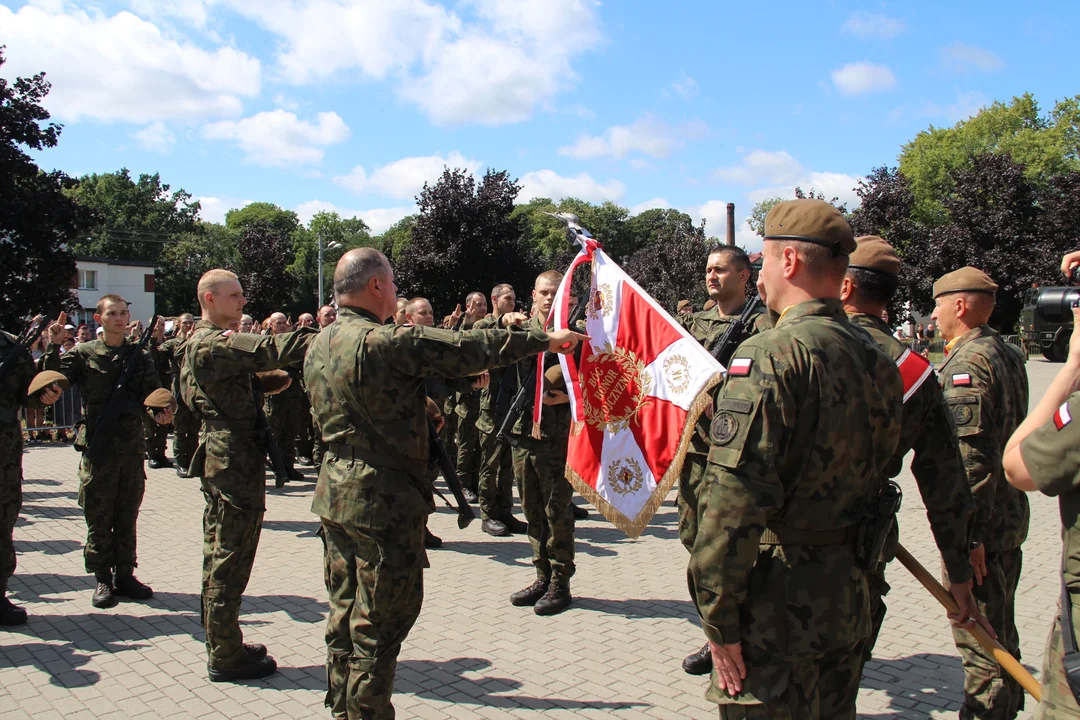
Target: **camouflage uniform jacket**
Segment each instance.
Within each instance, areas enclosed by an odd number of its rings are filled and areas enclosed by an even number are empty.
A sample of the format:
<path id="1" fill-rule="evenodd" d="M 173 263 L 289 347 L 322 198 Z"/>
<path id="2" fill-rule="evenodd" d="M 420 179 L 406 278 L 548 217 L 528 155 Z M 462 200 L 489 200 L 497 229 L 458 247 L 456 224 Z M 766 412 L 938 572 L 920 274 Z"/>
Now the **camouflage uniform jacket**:
<path id="1" fill-rule="evenodd" d="M 61 355 L 57 345 L 51 343 L 44 354 L 43 369 L 57 370 L 66 376 L 71 384 L 78 384 L 85 409 L 85 424 L 77 432 L 75 443 L 76 449 L 81 449 L 95 430 L 97 419 L 109 401 L 125 361 L 131 353 L 138 351 L 136 343 L 127 337 L 120 347 L 109 347 L 101 337 L 92 341 L 80 343 Z M 149 412 L 142 402 L 152 391 L 161 387 L 158 371 L 149 355 L 143 350 L 135 364 L 125 389 L 126 393 L 120 406 L 120 415 L 111 427 L 111 442 L 113 451 L 142 453 L 144 449 L 144 416 Z"/>
<path id="2" fill-rule="evenodd" d="M 953 421 L 936 378 L 928 377 L 903 405 L 903 425 L 899 444 L 888 470 L 888 477 L 895 477 L 901 471 L 903 458 L 910 451 L 914 451 L 911 467 L 926 509 L 929 522 L 950 580 L 955 583 L 967 582 L 972 576 L 969 555 L 969 523 L 974 511 L 974 504 L 964 471 Z M 852 324 L 864 329 L 897 362 L 908 348 L 905 344 L 896 339 L 881 318 L 863 314 L 849 316 Z"/>
<path id="3" fill-rule="evenodd" d="M 331 446 L 331 459 L 323 465 L 313 498 L 312 512 L 333 522 L 393 535 L 395 523 L 409 525 L 414 514 L 427 512 L 424 481 L 429 453 L 425 392 L 425 377 L 454 378 L 513 362 L 547 348 L 547 335 L 539 330 L 475 330 L 463 333 L 429 327 L 384 325 L 366 310 L 343 306 L 334 325 L 315 340 L 304 364 L 308 393 L 324 442 Z M 348 446 L 353 458 L 342 458 L 331 445 Z M 409 544 L 409 562 L 422 562 L 421 555 Z"/>
<path id="4" fill-rule="evenodd" d="M 19 409 L 28 405 L 27 392 L 35 371 L 33 359 L 29 352 L 19 344 L 17 338 L 0 330 L 0 360 L 4 359 L 8 353 L 14 353 L 13 358 L 4 377 L 0 378 L 0 426 L 17 426 Z M 30 407 L 40 407 L 40 403 L 34 402 L 29 404 Z"/>
<path id="5" fill-rule="evenodd" d="M 1019 547 L 1027 537 L 1030 511 L 1027 496 L 1007 483 L 1002 465 L 1002 456 L 1005 444 L 1027 413 L 1029 392 L 1024 359 L 1018 351 L 1003 341 L 998 333 L 988 326 L 980 326 L 959 338 L 938 370 L 945 396 L 955 423 L 968 482 L 976 503 L 971 539 L 984 543 L 988 551 L 1003 551 Z"/>
<path id="6" fill-rule="evenodd" d="M 166 344 L 172 340 L 163 340 L 159 341 L 152 337 L 148 346 L 148 354 L 158 373 L 159 381 L 162 387 L 166 387 L 172 389 L 172 380 L 171 376 L 172 366 L 172 362 L 169 351 L 164 349 Z"/>
<path id="7" fill-rule="evenodd" d="M 720 314 L 719 308 L 715 307 L 687 315 L 677 315 L 676 319 L 708 352 L 712 352 L 732 322 L 738 318 L 743 309 L 730 316 Z M 704 456 L 709 453 L 709 420 L 708 413 L 702 413 L 699 417 L 696 431 L 687 450 L 688 453 Z M 760 312 L 754 315 L 752 323 L 741 332 L 739 337 L 734 338 L 726 357 L 720 361 L 726 365 L 734 351 L 744 340 L 761 331 L 759 321 L 764 317 L 768 317 L 767 313 Z"/>
<path id="8" fill-rule="evenodd" d="M 859 641 L 870 631 L 866 578 L 856 567 L 849 538 L 860 521 L 863 507 L 879 486 L 899 440 L 903 387 L 896 365 L 863 330 L 850 325 L 839 299 L 809 300 L 788 309 L 774 328 L 746 340 L 731 361 L 741 360 L 739 374 L 729 374 L 718 396 L 710 433 L 712 444 L 699 501 L 699 527 L 687 573 L 690 588 L 709 639 L 718 643 L 745 643 L 751 660 L 767 653 L 786 659 L 815 656 Z M 759 543 L 767 527 L 771 532 L 803 535 L 807 540 L 780 544 Z"/>
<path id="9" fill-rule="evenodd" d="M 174 395 L 179 401 L 182 396 L 180 386 L 180 371 L 184 355 L 185 338 L 178 335 L 165 341 L 156 347 L 156 351 L 167 359 L 169 370 L 168 370 L 171 381 L 170 386 Z"/>
<path id="10" fill-rule="evenodd" d="M 452 394 L 452 399 L 448 400 L 447 404 L 461 419 L 475 421 L 479 412 L 481 391 L 472 387 L 472 378 L 451 379 L 448 384 Z M 476 328 L 477 321 L 470 318 L 465 318 L 462 323 L 461 330 L 466 331 Z"/>
<path id="11" fill-rule="evenodd" d="M 495 432 L 502 421 L 518 388 L 515 367 L 491 368 L 489 386 L 479 392 L 479 415 L 477 421 L 477 428 L 486 433 Z M 502 313 L 492 313 L 474 324 L 473 329 L 500 329 Z"/>
<path id="12" fill-rule="evenodd" d="M 514 367 L 505 369 L 504 383 L 507 375 L 511 377 L 515 394 L 522 384 L 526 386 L 525 404 L 523 411 L 512 427 L 511 433 L 518 436 L 532 437 L 533 413 L 535 402 L 536 364 L 539 360 L 539 356 L 517 363 Z M 558 405 L 544 406 L 541 417 L 540 439 L 565 441 L 569 436 L 571 420 L 571 411 L 568 403 Z M 554 353 L 543 353 L 544 370 L 559 364 L 559 355 Z M 538 316 L 532 316 L 524 326 L 526 330 L 539 331 L 543 326 Z M 575 351 L 580 362 L 581 345 Z M 514 400 L 511 394 L 510 401 Z"/>
<path id="13" fill-rule="evenodd" d="M 207 470 L 216 472 L 229 466 L 234 435 L 239 435 L 235 441 L 249 444 L 256 441 L 254 436 L 257 408 L 251 385 L 251 373 L 286 367 L 302 362 L 309 344 L 318 332 L 307 328 L 274 336 L 267 336 L 223 330 L 208 320 L 201 318 L 183 348 L 184 358 L 181 370 L 181 388 L 183 401 L 203 422 L 203 431 L 192 461 L 190 473 L 202 478 Z M 255 510 L 265 509 L 264 489 L 261 481 L 256 488 L 230 488 L 230 502 L 239 507 Z"/>

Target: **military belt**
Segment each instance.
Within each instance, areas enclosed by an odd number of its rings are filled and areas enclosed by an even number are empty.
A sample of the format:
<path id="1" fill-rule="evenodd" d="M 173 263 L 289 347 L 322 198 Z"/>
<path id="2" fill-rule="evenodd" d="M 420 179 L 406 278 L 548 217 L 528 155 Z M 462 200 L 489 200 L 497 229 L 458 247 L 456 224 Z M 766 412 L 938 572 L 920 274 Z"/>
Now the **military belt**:
<path id="1" fill-rule="evenodd" d="M 759 541 L 759 545 L 847 545 L 853 538 L 853 530 L 849 527 L 821 530 L 796 528 L 779 524 L 768 526 L 762 533 Z"/>
<path id="2" fill-rule="evenodd" d="M 328 452 L 341 459 L 359 460 L 370 466 L 402 471 L 416 477 L 424 477 L 425 462 L 419 460 L 410 462 L 406 459 L 386 453 L 379 452 L 351 444 L 338 442 L 332 442 L 327 445 Z"/>
<path id="3" fill-rule="evenodd" d="M 257 428 L 255 420 L 234 420 L 212 419 L 203 418 L 202 422 L 203 432 L 229 431 L 236 432 L 254 432 Z"/>
<path id="4" fill-rule="evenodd" d="M 0 407 L 0 424 L 14 424 L 18 422 L 18 411 L 15 409 L 4 407 Z"/>

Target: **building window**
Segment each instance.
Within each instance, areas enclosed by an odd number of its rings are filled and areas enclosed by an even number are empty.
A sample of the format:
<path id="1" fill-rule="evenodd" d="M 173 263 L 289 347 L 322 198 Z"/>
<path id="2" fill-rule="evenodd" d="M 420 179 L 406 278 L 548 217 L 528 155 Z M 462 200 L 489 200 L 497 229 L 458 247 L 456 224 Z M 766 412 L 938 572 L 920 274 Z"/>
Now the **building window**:
<path id="1" fill-rule="evenodd" d="M 144 274 L 144 292 L 149 293 L 155 293 L 155 274 Z"/>
<path id="2" fill-rule="evenodd" d="M 80 269 L 78 272 L 78 288 L 88 290 L 97 290 L 97 274 L 96 270 L 84 270 Z"/>

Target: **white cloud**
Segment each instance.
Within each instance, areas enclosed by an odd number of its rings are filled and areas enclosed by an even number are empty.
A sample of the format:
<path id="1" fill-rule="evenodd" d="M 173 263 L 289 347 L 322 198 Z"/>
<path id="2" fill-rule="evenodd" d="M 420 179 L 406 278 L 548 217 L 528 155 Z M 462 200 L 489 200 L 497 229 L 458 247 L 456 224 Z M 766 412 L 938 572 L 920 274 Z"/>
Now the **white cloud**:
<path id="1" fill-rule="evenodd" d="M 278 93 L 273 96 L 272 101 L 275 106 L 290 111 L 296 111 L 299 107 L 299 103 L 287 96 L 281 93 Z"/>
<path id="2" fill-rule="evenodd" d="M 139 145 L 145 149 L 157 152 L 167 152 L 175 142 L 175 136 L 164 123 L 160 121 L 156 121 L 133 133 L 133 136 Z"/>
<path id="3" fill-rule="evenodd" d="M 680 140 L 696 139 L 707 131 L 707 126 L 701 122 L 686 123 L 679 128 L 672 128 L 650 116 L 646 116 L 628 126 L 610 126 L 601 136 L 581 135 L 574 145 L 561 147 L 558 154 L 578 159 L 589 159 L 601 157 L 623 158 L 632 153 L 641 154 L 656 158 L 666 157 Z"/>
<path id="4" fill-rule="evenodd" d="M 841 68 L 832 71 L 831 76 L 834 85 L 843 95 L 857 95 L 865 93 L 889 89 L 895 86 L 896 82 L 895 76 L 889 68 L 885 66 L 864 61 L 845 65 Z"/>
<path id="5" fill-rule="evenodd" d="M 549 0 L 541 4 L 513 0 L 472 0 L 461 5 L 471 14 L 465 19 L 438 3 L 421 0 L 281 0 L 261 3 L 227 0 L 236 11 L 251 18 L 283 41 L 278 61 L 283 78 L 298 85 L 353 72 L 373 80 L 395 79 L 400 96 L 418 106 L 436 124 L 475 123 L 494 125 L 524 120 L 577 79 L 571 61 L 601 41 L 595 4 L 590 0 Z"/>
<path id="6" fill-rule="evenodd" d="M 699 86 L 697 82 L 694 78 L 687 75 L 671 84 L 671 90 L 679 96 L 685 99 L 689 99 L 697 95 L 699 90 Z"/>
<path id="7" fill-rule="evenodd" d="M 771 197 L 780 197 L 786 199 L 793 199 L 796 185 L 808 193 L 812 190 L 823 195 L 830 200 L 834 197 L 838 198 L 838 202 L 847 204 L 849 211 L 859 204 L 859 199 L 855 189 L 862 177 L 843 173 L 815 171 L 802 173 L 794 182 L 776 186 L 756 188 L 746 193 L 747 200 L 752 204 Z"/>
<path id="8" fill-rule="evenodd" d="M 439 155 L 404 158 L 377 168 L 369 175 L 361 165 L 356 165 L 349 174 L 333 178 L 335 183 L 357 193 L 369 191 L 396 198 L 412 198 L 421 190 L 425 182 L 434 182 L 440 177 L 445 167 L 462 168 L 474 173 L 481 167 L 481 163 L 474 159 L 466 158 L 457 151 L 449 153 L 446 157 Z"/>
<path id="9" fill-rule="evenodd" d="M 314 215 L 320 212 L 336 212 L 343 218 L 359 217 L 366 223 L 373 235 L 381 234 L 394 224 L 408 215 L 418 212 L 415 206 L 409 206 L 363 210 L 350 209 L 341 207 L 329 202 L 320 200 L 312 200 L 299 204 L 294 208 L 301 222 L 307 224 Z"/>
<path id="10" fill-rule="evenodd" d="M 774 184 L 787 182 L 798 177 L 802 170 L 801 164 L 785 151 L 774 151 L 754 150 L 744 155 L 741 164 L 718 169 L 713 174 L 718 178 L 725 181 L 746 185 L 751 185 L 763 183 Z"/>
<path id="11" fill-rule="evenodd" d="M 573 197 L 595 203 L 607 200 L 616 201 L 622 197 L 625 191 L 624 183 L 614 179 L 605 184 L 596 181 L 587 173 L 582 173 L 569 177 L 561 176 L 549 168 L 527 173 L 520 181 L 522 188 L 515 200 L 519 203 L 524 203 L 539 197 L 551 198 L 556 201 L 566 197 Z"/>
<path id="12" fill-rule="evenodd" d="M 153 0 L 128 0 L 132 10 L 145 18 L 167 20 L 174 19 L 182 21 L 200 29 L 206 28 L 209 11 L 207 4 L 204 0 L 185 0 L 181 2 Z M 213 0 L 209 0 L 212 4 Z"/>
<path id="13" fill-rule="evenodd" d="M 647 210 L 654 209 L 671 209 L 670 203 L 665 198 L 654 198 L 631 206 L 629 210 L 631 216 L 637 215 Z"/>
<path id="14" fill-rule="evenodd" d="M 629 165 L 632 169 L 640 171 L 651 167 L 651 164 L 647 161 L 641 158 L 633 158 L 629 161 Z"/>
<path id="15" fill-rule="evenodd" d="M 207 125 L 203 132 L 208 139 L 227 140 L 235 142 L 246 154 L 246 159 L 253 164 L 283 167 L 293 165 L 318 164 L 324 157 L 324 147 L 342 142 L 349 137 L 349 129 L 339 115 L 333 112 L 319 112 L 314 123 L 299 119 L 295 114 L 279 109 L 235 121 L 221 121 Z"/>
<path id="16" fill-rule="evenodd" d="M 5 77 L 26 76 L 44 70 L 54 87 L 43 103 L 59 119 L 76 121 L 83 117 L 144 123 L 173 118 L 196 118 L 239 114 L 242 110 L 242 98 L 258 95 L 261 87 L 260 61 L 228 46 L 209 50 L 165 37 L 157 26 L 124 11 L 110 17 L 98 11 L 48 9 L 27 5 L 15 12 L 0 4 L 0 44 L 7 44 L 7 60 L 2 71 Z"/>
<path id="17" fill-rule="evenodd" d="M 957 91 L 955 101 L 944 105 L 932 102 L 924 103 L 921 114 L 926 117 L 937 118 L 944 118 L 952 124 L 969 118 L 975 115 L 984 107 L 990 103 L 989 97 L 978 91 Z"/>
<path id="18" fill-rule="evenodd" d="M 200 218 L 205 221 L 217 223 L 224 223 L 226 213 L 230 210 L 244 207 L 252 202 L 252 200 L 240 200 L 210 196 L 204 196 L 195 198 L 200 204 Z"/>
<path id="19" fill-rule="evenodd" d="M 957 42 L 941 50 L 942 67 L 947 70 L 960 73 L 972 71 L 993 72 L 1003 67 L 1004 63 L 996 54 L 984 49 Z"/>
<path id="20" fill-rule="evenodd" d="M 863 39 L 873 38 L 888 39 L 894 37 L 904 30 L 905 24 L 901 20 L 878 13 L 872 13 L 865 11 L 856 11 L 850 15 L 843 25 L 842 30 Z"/>

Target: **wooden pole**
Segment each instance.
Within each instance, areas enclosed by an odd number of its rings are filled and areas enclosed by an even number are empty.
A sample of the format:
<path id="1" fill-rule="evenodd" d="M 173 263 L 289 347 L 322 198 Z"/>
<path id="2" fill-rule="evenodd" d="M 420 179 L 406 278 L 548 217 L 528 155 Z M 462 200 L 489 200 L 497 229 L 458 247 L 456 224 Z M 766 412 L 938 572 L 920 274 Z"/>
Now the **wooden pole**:
<path id="1" fill-rule="evenodd" d="M 1022 664 L 1007 651 L 1001 644 L 991 637 L 981 625 L 975 624 L 968 632 L 973 635 L 982 647 L 1037 701 L 1041 701 L 1041 686 Z M 897 549 L 896 557 L 915 577 L 950 613 L 956 614 L 960 611 L 955 600 L 948 590 L 911 555 L 901 544 Z"/>

